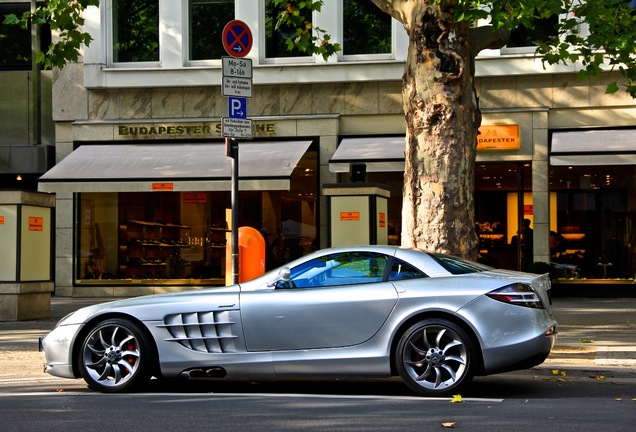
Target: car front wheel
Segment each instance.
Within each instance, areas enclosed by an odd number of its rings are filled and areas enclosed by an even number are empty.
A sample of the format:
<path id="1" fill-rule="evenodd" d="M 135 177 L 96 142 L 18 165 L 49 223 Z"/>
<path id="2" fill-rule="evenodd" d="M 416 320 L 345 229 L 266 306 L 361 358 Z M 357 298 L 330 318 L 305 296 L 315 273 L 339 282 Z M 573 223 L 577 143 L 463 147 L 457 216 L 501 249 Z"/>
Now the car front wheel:
<path id="1" fill-rule="evenodd" d="M 403 335 L 398 343 L 396 353 L 397 369 L 402 379 L 409 388 L 418 394 L 426 396 L 446 396 L 458 391 L 462 386 L 470 381 L 473 375 L 471 362 L 473 354 L 473 343 L 469 336 L 458 326 L 452 322 L 441 319 L 426 319 L 412 326 Z"/>
<path id="2" fill-rule="evenodd" d="M 82 376 L 90 388 L 107 393 L 112 393 L 128 391 L 138 387 L 150 378 L 152 356 L 149 342 L 137 324 L 125 319 L 113 318 L 98 323 L 88 334 L 82 344 L 79 355 L 79 368 Z"/>

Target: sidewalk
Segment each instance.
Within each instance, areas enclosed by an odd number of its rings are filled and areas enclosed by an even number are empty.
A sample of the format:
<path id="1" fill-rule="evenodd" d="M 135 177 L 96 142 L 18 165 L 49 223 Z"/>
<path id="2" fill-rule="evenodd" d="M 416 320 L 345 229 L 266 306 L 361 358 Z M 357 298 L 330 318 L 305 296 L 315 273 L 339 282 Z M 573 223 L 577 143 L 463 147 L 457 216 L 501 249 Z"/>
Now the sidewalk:
<path id="1" fill-rule="evenodd" d="M 556 298 L 553 304 L 553 314 L 559 323 L 557 327 L 559 334 L 555 348 L 548 359 L 538 368 L 559 369 L 579 369 L 601 374 L 609 372 L 636 375 L 636 298 Z M 43 371 L 43 354 L 38 351 L 38 337 L 44 335 L 53 328 L 59 319 L 71 312 L 85 306 L 116 299 L 110 298 L 70 298 L 61 297 L 51 299 L 51 317 L 47 319 L 15 322 L 0 322 L 0 379 L 32 378 L 36 379 L 49 377 Z"/>
<path id="2" fill-rule="evenodd" d="M 547 360 L 541 367 L 560 368 L 579 368 L 598 372 L 617 369 L 636 375 L 636 298 L 556 298 L 553 302 L 553 314 L 558 322 L 557 329 L 559 333 L 555 347 Z"/>

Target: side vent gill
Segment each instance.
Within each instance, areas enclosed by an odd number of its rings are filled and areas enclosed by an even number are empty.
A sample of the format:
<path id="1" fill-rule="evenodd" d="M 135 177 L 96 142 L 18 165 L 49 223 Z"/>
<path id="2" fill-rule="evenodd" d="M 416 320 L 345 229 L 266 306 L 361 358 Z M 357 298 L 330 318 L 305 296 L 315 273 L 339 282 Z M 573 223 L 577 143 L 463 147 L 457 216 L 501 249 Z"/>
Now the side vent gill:
<path id="1" fill-rule="evenodd" d="M 172 337 L 165 340 L 175 341 L 186 348 L 196 351 L 211 353 L 220 353 L 237 352 L 234 340 L 238 337 L 233 333 L 233 326 L 237 323 L 231 318 L 232 311 L 212 311 L 210 312 L 182 313 L 169 315 L 164 318 L 164 324 L 159 326 L 167 329 Z"/>

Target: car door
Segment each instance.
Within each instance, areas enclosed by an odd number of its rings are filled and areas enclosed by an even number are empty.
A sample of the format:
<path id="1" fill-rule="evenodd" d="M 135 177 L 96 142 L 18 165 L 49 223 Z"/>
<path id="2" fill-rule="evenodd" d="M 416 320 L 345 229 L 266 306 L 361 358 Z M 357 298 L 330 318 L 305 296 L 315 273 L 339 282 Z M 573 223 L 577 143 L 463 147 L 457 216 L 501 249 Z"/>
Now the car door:
<path id="1" fill-rule="evenodd" d="M 391 283 L 383 281 L 389 256 L 368 252 L 329 254 L 291 269 L 291 283 L 274 287 L 241 292 L 241 313 L 246 343 L 248 351 L 295 350 L 352 346 L 365 342 L 378 332 L 392 311 L 398 299 L 397 292 Z"/>

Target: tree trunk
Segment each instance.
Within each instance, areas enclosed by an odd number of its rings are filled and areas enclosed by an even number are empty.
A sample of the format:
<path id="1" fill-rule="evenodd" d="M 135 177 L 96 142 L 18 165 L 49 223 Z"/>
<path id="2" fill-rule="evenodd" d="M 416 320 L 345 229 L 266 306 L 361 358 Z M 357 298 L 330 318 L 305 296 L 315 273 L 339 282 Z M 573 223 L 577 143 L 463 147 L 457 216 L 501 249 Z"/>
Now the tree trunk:
<path id="1" fill-rule="evenodd" d="M 393 1 L 393 10 L 384 9 L 403 23 L 409 36 L 409 46 L 403 81 L 403 100 L 407 126 L 402 221 L 402 246 L 420 248 L 475 259 L 478 244 L 474 223 L 474 169 L 476 154 L 476 135 L 481 119 L 474 91 L 473 66 L 469 44 L 469 28 L 466 22 L 455 23 L 453 17 L 457 1 L 442 0 L 439 4 L 431 4 L 427 1 L 398 1 Z"/>

